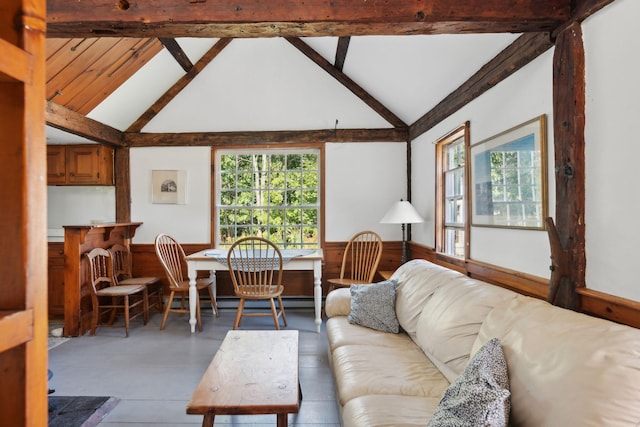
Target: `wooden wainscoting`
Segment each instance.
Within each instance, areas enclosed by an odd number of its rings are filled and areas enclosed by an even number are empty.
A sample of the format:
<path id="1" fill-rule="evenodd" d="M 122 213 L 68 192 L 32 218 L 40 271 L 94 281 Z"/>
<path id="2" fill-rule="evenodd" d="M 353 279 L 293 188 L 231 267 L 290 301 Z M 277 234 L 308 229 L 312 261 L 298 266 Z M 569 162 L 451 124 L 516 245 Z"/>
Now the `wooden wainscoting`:
<path id="1" fill-rule="evenodd" d="M 640 328 L 640 302 L 619 297 L 586 288 L 579 288 L 577 291 L 580 296 L 581 306 L 583 312 L 594 316 L 604 318 L 638 328 Z"/>

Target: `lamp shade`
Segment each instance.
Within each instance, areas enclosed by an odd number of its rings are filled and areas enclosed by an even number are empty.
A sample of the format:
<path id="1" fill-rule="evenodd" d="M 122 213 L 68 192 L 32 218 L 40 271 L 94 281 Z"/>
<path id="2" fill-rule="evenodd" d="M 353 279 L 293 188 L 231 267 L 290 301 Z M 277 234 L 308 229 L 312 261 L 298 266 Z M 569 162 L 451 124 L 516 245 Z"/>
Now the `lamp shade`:
<path id="1" fill-rule="evenodd" d="M 402 201 L 402 200 L 393 204 L 381 220 L 380 223 L 397 224 L 402 224 L 421 223 L 425 221 L 423 219 L 409 201 Z"/>

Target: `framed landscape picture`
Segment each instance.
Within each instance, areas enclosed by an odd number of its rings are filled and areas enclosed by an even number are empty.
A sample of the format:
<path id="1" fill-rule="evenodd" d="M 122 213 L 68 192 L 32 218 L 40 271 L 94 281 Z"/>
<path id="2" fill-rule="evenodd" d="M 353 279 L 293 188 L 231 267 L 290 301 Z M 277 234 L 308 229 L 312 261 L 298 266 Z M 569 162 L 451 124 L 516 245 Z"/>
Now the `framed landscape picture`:
<path id="1" fill-rule="evenodd" d="M 547 179 L 546 116 L 542 115 L 506 131 L 470 146 L 471 208 L 471 225 L 478 226 L 535 229 L 545 230 L 545 219 L 547 215 Z"/>

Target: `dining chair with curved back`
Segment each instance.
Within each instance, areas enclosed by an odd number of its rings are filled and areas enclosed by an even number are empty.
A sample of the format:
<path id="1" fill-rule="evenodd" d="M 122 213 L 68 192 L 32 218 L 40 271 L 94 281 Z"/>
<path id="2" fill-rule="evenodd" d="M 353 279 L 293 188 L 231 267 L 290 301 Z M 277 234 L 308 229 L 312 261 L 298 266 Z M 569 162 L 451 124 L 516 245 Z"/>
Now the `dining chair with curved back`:
<path id="1" fill-rule="evenodd" d="M 95 335 L 96 328 L 103 316 L 110 312 L 109 324 L 113 325 L 118 309 L 122 309 L 124 313 L 124 324 L 127 338 L 129 335 L 129 321 L 143 314 L 145 326 L 148 320 L 148 307 L 147 286 L 140 284 L 134 284 L 117 286 L 113 277 L 112 259 L 111 254 L 108 250 L 101 248 L 95 248 L 85 254 L 89 264 L 90 276 L 90 285 L 93 310 L 90 335 Z M 140 312 L 131 315 L 131 309 L 142 305 Z"/>
<path id="2" fill-rule="evenodd" d="M 284 326 L 287 326 L 286 316 L 281 296 L 284 289 L 282 282 L 282 272 L 283 262 L 282 255 L 278 247 L 272 242 L 266 239 L 258 237 L 247 237 L 237 240 L 229 249 L 227 257 L 228 267 L 236 296 L 240 297 L 233 329 L 237 329 L 240 325 L 243 316 L 273 316 L 276 329 L 280 330 L 279 317 L 283 319 Z M 257 312 L 246 313 L 244 306 L 246 300 L 269 300 L 271 313 Z M 274 298 L 278 301 L 279 309 L 276 309 Z"/>
<path id="3" fill-rule="evenodd" d="M 189 312 L 189 307 L 185 308 L 184 299 L 189 297 L 189 280 L 183 273 L 183 268 L 186 264 L 185 257 L 185 253 L 179 242 L 171 236 L 165 233 L 160 233 L 155 240 L 155 247 L 156 253 L 166 273 L 169 284 L 169 289 L 170 293 L 169 298 L 165 306 L 164 313 L 160 329 L 164 329 L 169 312 L 175 312 L 184 314 Z M 199 278 L 196 282 L 197 291 L 196 296 L 198 300 L 196 304 L 196 311 L 198 330 L 202 332 L 202 324 L 200 312 L 199 295 L 201 289 L 208 289 L 213 312 L 216 317 L 220 317 L 219 316 L 215 295 L 212 288 L 213 278 Z M 180 308 L 173 308 L 172 305 L 173 300 L 176 295 L 181 297 Z"/>
<path id="4" fill-rule="evenodd" d="M 382 255 L 383 244 L 382 240 L 378 234 L 368 230 L 359 232 L 352 237 L 347 244 L 344 251 L 339 278 L 331 278 L 326 281 L 329 283 L 329 292 L 338 287 L 348 287 L 352 284 L 367 284 L 372 282 Z"/>
<path id="5" fill-rule="evenodd" d="M 133 277 L 132 272 L 132 262 L 130 250 L 127 246 L 120 244 L 114 244 L 109 249 L 112 255 L 113 275 L 117 286 L 128 285 L 136 285 L 141 284 L 147 287 L 149 303 L 149 308 L 156 307 L 158 311 L 163 312 L 163 292 L 161 280 L 157 277 Z"/>

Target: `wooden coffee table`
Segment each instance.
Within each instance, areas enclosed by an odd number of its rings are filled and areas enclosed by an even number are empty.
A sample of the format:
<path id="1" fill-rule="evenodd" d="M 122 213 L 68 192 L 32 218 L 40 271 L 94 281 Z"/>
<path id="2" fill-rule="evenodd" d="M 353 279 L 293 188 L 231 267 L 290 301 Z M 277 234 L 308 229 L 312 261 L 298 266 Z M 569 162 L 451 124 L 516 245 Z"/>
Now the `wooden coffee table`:
<path id="1" fill-rule="evenodd" d="M 204 415 L 202 426 L 213 426 L 215 415 L 238 415 L 277 414 L 277 427 L 287 427 L 287 413 L 298 413 L 301 397 L 298 373 L 298 331 L 233 330 L 228 332 L 187 405 L 186 413 Z"/>

